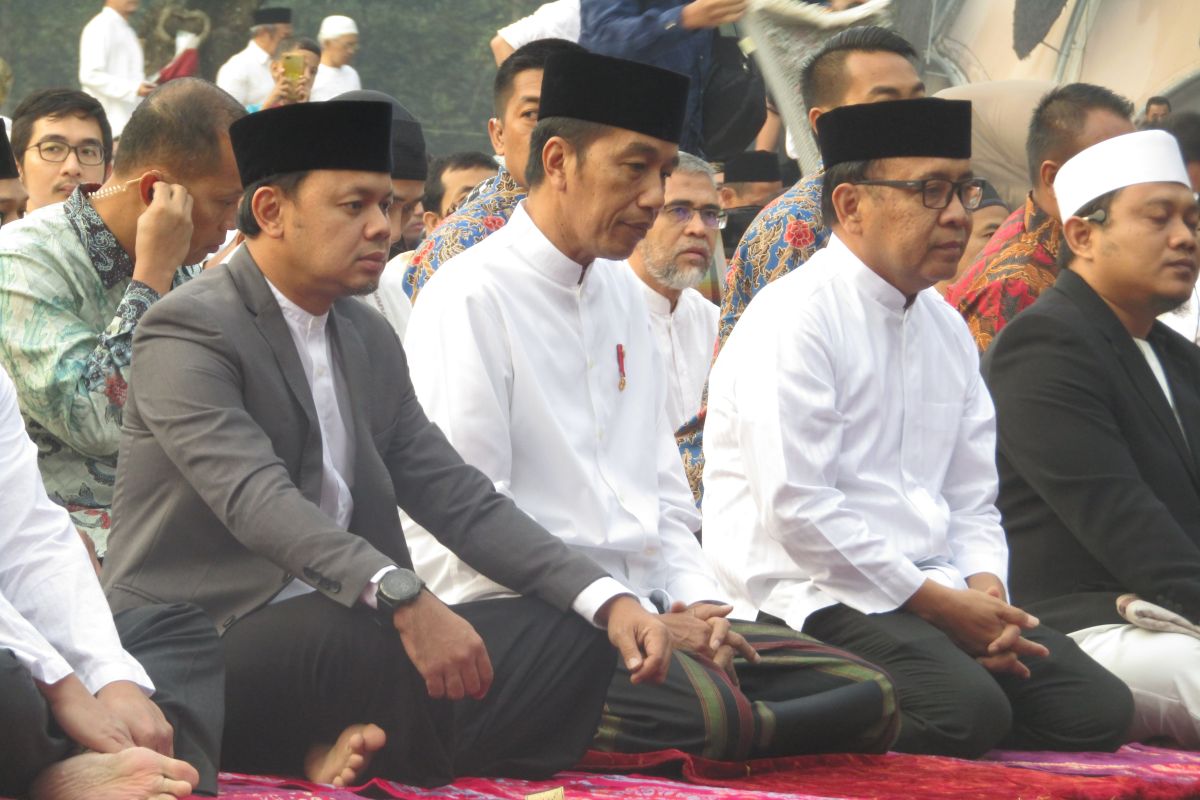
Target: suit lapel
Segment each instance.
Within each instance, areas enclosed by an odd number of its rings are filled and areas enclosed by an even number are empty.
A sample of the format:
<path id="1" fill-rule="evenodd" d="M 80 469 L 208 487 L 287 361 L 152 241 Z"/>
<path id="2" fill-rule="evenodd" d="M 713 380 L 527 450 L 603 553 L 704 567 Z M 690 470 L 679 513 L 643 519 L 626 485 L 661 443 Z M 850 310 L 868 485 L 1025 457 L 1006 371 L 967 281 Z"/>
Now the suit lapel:
<path id="1" fill-rule="evenodd" d="M 1197 350 L 1191 343 L 1178 340 L 1165 330 L 1165 326 L 1156 325 L 1151 335 L 1171 389 L 1188 448 L 1188 459 L 1193 484 L 1200 490 L 1200 397 L 1197 393 L 1200 382 L 1200 371 L 1197 367 Z"/>
<path id="2" fill-rule="evenodd" d="M 1162 388 L 1134 339 L 1105 302 L 1081 277 L 1069 270 L 1062 270 L 1055 286 L 1068 295 L 1083 311 L 1084 318 L 1097 327 L 1110 344 L 1119 363 L 1160 428 L 1184 463 L 1193 482 L 1197 481 L 1197 465 L 1192 451 L 1184 439 L 1184 434 Z M 1155 350 L 1166 370 L 1167 360 L 1160 350 Z M 1180 408 L 1180 417 L 1185 416 Z"/>
<path id="3" fill-rule="evenodd" d="M 336 302 L 331 310 L 329 319 L 334 355 L 342 378 L 337 387 L 339 403 L 345 422 L 354 442 L 354 475 L 346 477 L 349 486 L 353 489 L 355 476 L 360 474 L 363 467 L 363 459 L 373 451 L 374 445 L 371 434 L 370 422 L 371 418 L 370 407 L 371 398 L 365 387 L 370 385 L 369 360 L 366 349 L 356 328 L 338 309 Z"/>
<path id="4" fill-rule="evenodd" d="M 255 324 L 272 351 L 284 381 L 294 399 L 302 407 L 308 423 L 298 485 L 306 497 L 320 499 L 320 480 L 322 473 L 320 430 L 313 397 L 290 331 L 267 281 L 247 251 L 243 248 L 229 261 L 230 273 L 248 309 L 252 313 Z"/>

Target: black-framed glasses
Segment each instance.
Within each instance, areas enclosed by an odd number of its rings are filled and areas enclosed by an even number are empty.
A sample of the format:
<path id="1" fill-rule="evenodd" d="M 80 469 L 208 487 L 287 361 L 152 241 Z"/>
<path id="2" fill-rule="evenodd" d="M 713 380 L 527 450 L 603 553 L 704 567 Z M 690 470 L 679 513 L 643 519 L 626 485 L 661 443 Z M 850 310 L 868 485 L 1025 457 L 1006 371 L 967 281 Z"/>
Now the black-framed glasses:
<path id="1" fill-rule="evenodd" d="M 724 229 L 728 219 L 727 213 L 721 209 L 703 208 L 697 209 L 687 205 L 674 204 L 663 207 L 662 212 L 673 225 L 686 225 L 695 214 L 699 214 L 702 224 L 706 227 L 712 229 Z"/>
<path id="2" fill-rule="evenodd" d="M 955 182 L 939 178 L 930 179 L 901 181 L 897 180 L 865 180 L 855 181 L 855 185 L 881 186 L 919 191 L 922 196 L 923 205 L 927 208 L 938 210 L 946 208 L 949 204 L 952 196 L 956 195 L 966 210 L 976 210 L 982 201 L 984 180 L 980 178 L 973 178 Z"/>
<path id="3" fill-rule="evenodd" d="M 50 140 L 31 145 L 28 149 L 37 149 L 41 158 L 46 162 L 59 163 L 66 161 L 70 153 L 74 152 L 81 165 L 92 166 L 102 165 L 104 161 L 104 151 L 102 145 L 91 143 L 87 143 L 75 146 L 59 141 Z"/>

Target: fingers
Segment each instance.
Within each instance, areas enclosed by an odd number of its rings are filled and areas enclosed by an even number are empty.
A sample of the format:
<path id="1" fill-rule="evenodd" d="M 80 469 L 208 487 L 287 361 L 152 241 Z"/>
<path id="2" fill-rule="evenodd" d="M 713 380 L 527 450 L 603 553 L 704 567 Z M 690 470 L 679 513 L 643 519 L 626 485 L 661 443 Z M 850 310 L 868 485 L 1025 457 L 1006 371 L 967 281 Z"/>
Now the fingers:
<path id="1" fill-rule="evenodd" d="M 1032 615 L 1016 607 L 1004 603 L 998 613 L 1002 621 L 1006 623 L 1017 625 L 1024 629 L 1031 629 L 1040 624 L 1039 620 Z"/>
<path id="2" fill-rule="evenodd" d="M 761 661 L 761 657 L 751 644 L 740 634 L 730 630 L 725 639 L 725 645 L 744 658 L 751 663 L 757 664 Z"/>
<path id="3" fill-rule="evenodd" d="M 445 698 L 454 701 L 463 699 L 465 695 L 465 690 L 463 676 L 461 672 L 452 668 L 446 674 L 444 678 L 445 690 Z"/>
<path id="4" fill-rule="evenodd" d="M 1049 651 L 1045 646 L 1022 637 L 1017 639 L 1009 651 L 1021 657 L 1045 657 L 1049 655 Z"/>
<path id="5" fill-rule="evenodd" d="M 723 646 L 731 632 L 729 621 L 721 617 L 713 617 L 706 620 L 711 629 L 708 646 L 710 651 L 714 654 Z"/>
<path id="6" fill-rule="evenodd" d="M 475 687 L 473 691 L 469 682 L 467 686 L 468 694 L 478 701 L 487 695 L 493 680 L 493 672 L 491 662 L 485 646 L 481 643 L 474 660 L 471 664 L 468 673 L 475 681 Z"/>
<path id="7" fill-rule="evenodd" d="M 713 660 L 727 675 L 735 686 L 740 684 L 738 678 L 734 664 L 735 650 L 727 644 L 719 648 L 713 656 Z"/>
<path id="8" fill-rule="evenodd" d="M 427 692 L 432 699 L 442 699 L 446 694 L 446 685 L 444 677 L 440 672 L 434 672 L 426 676 Z"/>
<path id="9" fill-rule="evenodd" d="M 715 617 L 725 617 L 733 611 L 733 605 L 721 605 L 709 603 L 697 603 L 690 607 L 689 611 L 696 618 L 702 620 L 707 621 Z"/>
<path id="10" fill-rule="evenodd" d="M 1015 653 L 1009 652 L 998 655 L 982 657 L 975 659 L 984 667 L 994 674 L 1010 674 L 1023 679 L 1029 678 L 1031 673 L 1028 667 L 1020 661 Z"/>
<path id="11" fill-rule="evenodd" d="M 637 635 L 640 645 L 635 644 L 634 649 L 641 654 L 638 658 L 639 664 L 638 669 L 630 668 L 631 682 L 635 684 L 646 683 L 661 684 L 666 678 L 670 663 L 671 646 L 669 634 L 664 626 L 658 624 L 654 627 L 639 629 Z"/>
<path id="12" fill-rule="evenodd" d="M 686 604 L 681 601 L 677 600 L 671 603 L 668 613 L 682 613 L 688 610 Z"/>
<path id="13" fill-rule="evenodd" d="M 1012 624 L 1006 624 L 1000 635 L 987 646 L 987 653 L 990 655 L 996 655 L 1011 650 L 1021 636 L 1021 629 L 1018 625 Z"/>

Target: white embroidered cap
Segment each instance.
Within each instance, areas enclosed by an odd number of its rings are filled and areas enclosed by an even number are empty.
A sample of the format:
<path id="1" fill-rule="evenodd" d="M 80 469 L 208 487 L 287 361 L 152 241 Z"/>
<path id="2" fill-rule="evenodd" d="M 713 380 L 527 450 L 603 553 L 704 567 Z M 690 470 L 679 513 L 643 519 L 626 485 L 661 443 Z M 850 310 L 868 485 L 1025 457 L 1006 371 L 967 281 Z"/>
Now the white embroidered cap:
<path id="1" fill-rule="evenodd" d="M 356 23 L 350 17 L 341 15 L 334 15 L 323 18 L 317 37 L 319 41 L 325 41 L 349 34 L 357 35 L 359 32 Z"/>
<path id="2" fill-rule="evenodd" d="M 1080 152 L 1063 164 L 1053 183 L 1062 221 L 1074 215 L 1087 203 L 1114 190 L 1141 183 L 1176 182 L 1191 187 L 1185 164 L 1177 141 L 1173 135 L 1161 130 L 1147 130 L 1126 134 L 1103 141 Z"/>

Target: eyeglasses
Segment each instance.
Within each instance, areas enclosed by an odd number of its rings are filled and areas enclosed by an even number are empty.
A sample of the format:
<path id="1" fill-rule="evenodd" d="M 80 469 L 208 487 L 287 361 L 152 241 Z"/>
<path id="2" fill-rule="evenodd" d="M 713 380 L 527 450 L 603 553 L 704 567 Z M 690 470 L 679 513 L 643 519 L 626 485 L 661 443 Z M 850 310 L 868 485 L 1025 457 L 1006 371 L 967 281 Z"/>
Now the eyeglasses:
<path id="1" fill-rule="evenodd" d="M 65 162 L 71 152 L 75 153 L 79 163 L 88 166 L 95 166 L 103 164 L 105 160 L 102 146 L 95 144 L 84 144 L 76 146 L 72 146 L 60 141 L 43 141 L 26 149 L 37 149 L 41 158 L 45 161 L 55 163 Z"/>
<path id="2" fill-rule="evenodd" d="M 690 222 L 694 214 L 699 214 L 702 224 L 706 227 L 712 229 L 725 229 L 728 218 L 727 213 L 723 210 L 707 208 L 696 209 L 686 205 L 672 204 L 663 207 L 662 212 L 671 224 L 682 226 Z"/>
<path id="3" fill-rule="evenodd" d="M 926 208 L 938 210 L 948 207 L 952 195 L 956 195 L 966 210 L 974 210 L 978 208 L 983 198 L 983 179 L 975 178 L 954 182 L 944 179 L 935 178 L 931 179 L 902 181 L 894 180 L 862 180 L 853 182 L 858 185 L 881 186 L 921 191 L 923 204 Z"/>

